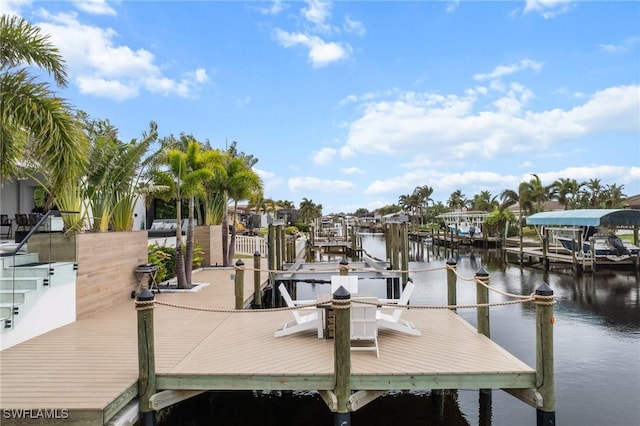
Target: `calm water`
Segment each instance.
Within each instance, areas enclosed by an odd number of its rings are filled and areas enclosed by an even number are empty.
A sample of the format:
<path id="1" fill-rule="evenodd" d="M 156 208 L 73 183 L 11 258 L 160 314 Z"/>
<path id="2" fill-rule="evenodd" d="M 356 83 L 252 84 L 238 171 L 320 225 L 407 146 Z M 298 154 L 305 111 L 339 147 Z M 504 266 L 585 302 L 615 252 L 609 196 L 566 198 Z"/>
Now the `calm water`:
<path id="1" fill-rule="evenodd" d="M 594 425 L 628 426 L 640 424 L 640 278 L 635 272 L 607 270 L 576 276 L 569 270 L 546 273 L 539 269 L 525 268 L 503 262 L 500 250 L 453 251 L 412 242 L 410 270 L 418 270 L 442 266 L 451 256 L 457 260 L 459 274 L 470 278 L 482 265 L 491 273 L 491 286 L 516 294 L 530 294 L 541 282 L 547 282 L 553 289 L 558 302 L 555 306 L 555 349 L 556 419 L 558 425 Z M 444 408 L 430 392 L 416 393 L 394 392 L 376 400 L 352 415 L 352 425 L 534 425 L 536 421 L 535 409 L 499 390 L 493 391 L 491 405 L 480 404 L 477 391 L 461 390 L 444 393 Z M 334 419 L 316 393 L 288 393 L 218 392 L 204 394 L 175 407 L 161 423 L 167 425 L 332 425 Z M 491 308 L 491 338 L 530 366 L 535 366 L 535 309 L 532 304 Z M 446 271 L 410 273 L 417 287 L 411 299 L 413 304 L 446 304 Z M 475 285 L 458 279 L 458 304 L 475 303 Z M 384 241 L 378 236 L 365 236 L 364 247 L 370 255 L 384 259 Z M 373 280 L 359 283 L 361 291 L 385 297 L 384 282 Z M 314 292 L 326 285 L 299 284 L 298 298 L 310 298 Z M 459 310 L 459 314 L 475 326 L 475 310 Z M 491 302 L 506 300 L 493 292 L 490 297 Z"/>

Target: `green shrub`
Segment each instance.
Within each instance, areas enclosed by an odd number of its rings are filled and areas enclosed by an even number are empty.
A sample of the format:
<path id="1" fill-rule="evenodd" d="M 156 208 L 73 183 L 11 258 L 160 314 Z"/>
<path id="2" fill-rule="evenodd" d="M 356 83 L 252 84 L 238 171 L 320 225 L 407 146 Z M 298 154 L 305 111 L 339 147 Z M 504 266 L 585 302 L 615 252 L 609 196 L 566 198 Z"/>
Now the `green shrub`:
<path id="1" fill-rule="evenodd" d="M 175 276 L 175 249 L 170 247 L 163 247 L 156 243 L 154 243 L 148 246 L 148 262 L 157 266 L 158 266 L 158 270 L 156 274 L 156 279 L 158 282 L 162 282 Z"/>
<path id="2" fill-rule="evenodd" d="M 285 234 L 288 235 L 297 235 L 299 231 L 297 227 L 295 226 L 287 226 L 285 229 Z"/>

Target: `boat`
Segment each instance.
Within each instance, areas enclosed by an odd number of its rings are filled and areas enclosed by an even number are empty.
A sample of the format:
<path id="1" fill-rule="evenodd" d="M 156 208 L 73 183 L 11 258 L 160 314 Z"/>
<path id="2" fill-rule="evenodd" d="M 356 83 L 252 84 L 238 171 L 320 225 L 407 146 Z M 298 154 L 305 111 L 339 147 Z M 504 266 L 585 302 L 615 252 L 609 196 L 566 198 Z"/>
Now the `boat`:
<path id="1" fill-rule="evenodd" d="M 478 238 L 482 236 L 480 227 L 472 224 L 469 222 L 464 221 L 457 223 L 452 223 L 448 225 L 450 233 L 461 237 Z"/>
<path id="2" fill-rule="evenodd" d="M 592 254 L 596 257 L 605 257 L 610 260 L 617 261 L 626 259 L 632 256 L 637 256 L 640 251 L 640 247 L 626 241 L 621 240 L 618 236 L 612 234 L 606 235 L 601 235 L 595 234 L 582 243 L 582 251 L 584 255 Z M 572 252 L 579 250 L 578 243 L 576 238 L 563 235 L 555 235 L 554 238 L 556 242 L 560 243 L 562 247 Z"/>

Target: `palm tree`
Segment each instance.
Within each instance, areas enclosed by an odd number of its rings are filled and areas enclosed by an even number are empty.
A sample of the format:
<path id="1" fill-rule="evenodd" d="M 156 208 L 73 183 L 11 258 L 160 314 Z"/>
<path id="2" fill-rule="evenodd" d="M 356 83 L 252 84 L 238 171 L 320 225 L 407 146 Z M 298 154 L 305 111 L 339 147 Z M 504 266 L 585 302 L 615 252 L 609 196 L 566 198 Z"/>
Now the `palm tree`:
<path id="1" fill-rule="evenodd" d="M 236 229 L 235 225 L 238 200 L 249 199 L 257 192 L 262 191 L 262 183 L 259 177 L 251 168 L 243 157 L 238 156 L 234 157 L 227 152 L 219 173 L 211 180 L 211 185 L 218 192 L 223 195 L 224 205 L 228 207 L 228 199 L 234 200 L 233 219 L 233 227 L 231 227 L 231 238 L 229 241 L 229 227 L 227 210 L 222 217 L 222 232 L 223 266 L 229 266 L 232 262 L 234 251 Z"/>
<path id="2" fill-rule="evenodd" d="M 303 198 L 299 206 L 299 217 L 301 222 L 305 223 L 311 223 L 313 220 L 322 216 L 322 205 L 315 204 L 312 200 L 308 200 L 307 198 Z"/>
<path id="3" fill-rule="evenodd" d="M 424 224 L 424 219 L 428 215 L 428 211 L 429 201 L 433 202 L 431 196 L 433 193 L 433 188 L 427 185 L 423 185 L 415 188 L 414 193 L 419 200 L 420 208 L 420 225 Z"/>
<path id="4" fill-rule="evenodd" d="M 604 191 L 603 190 L 604 207 L 611 209 L 620 208 L 624 208 L 627 204 L 626 199 L 626 195 L 622 192 L 624 185 L 611 184 L 613 185 L 607 185 Z"/>
<path id="5" fill-rule="evenodd" d="M 498 197 L 492 197 L 490 191 L 485 190 L 475 195 L 471 202 L 471 209 L 474 211 L 483 211 L 490 212 L 499 205 L 496 199 Z"/>
<path id="6" fill-rule="evenodd" d="M 205 196 L 204 182 L 212 177 L 212 172 L 204 168 L 192 169 L 196 150 L 195 146 L 199 146 L 197 142 L 191 142 L 187 147 L 187 153 L 177 149 L 171 149 L 164 157 L 163 161 L 169 170 L 153 170 L 154 182 L 158 185 L 169 189 L 164 193 L 176 202 L 176 266 L 175 270 L 178 288 L 188 288 L 190 283 L 187 279 L 186 267 L 191 271 L 191 264 L 185 265 L 182 241 L 182 201 L 198 195 Z"/>
<path id="7" fill-rule="evenodd" d="M 87 143 L 78 120 L 71 114 L 71 108 L 64 99 L 57 97 L 49 83 L 39 81 L 24 65 L 35 66 L 49 74 L 60 89 L 67 85 L 66 68 L 57 48 L 50 43 L 48 35 L 43 35 L 38 27 L 33 26 L 22 18 L 3 14 L 0 18 L 0 141 L 0 182 L 17 175 L 20 164 L 30 167 L 30 173 L 45 169 L 50 176 L 52 188 L 47 189 L 54 195 L 67 185 L 76 184 L 87 155 Z"/>
<path id="8" fill-rule="evenodd" d="M 601 193 L 603 189 L 601 182 L 601 180 L 597 178 L 593 178 L 583 184 L 586 188 L 585 191 L 588 195 L 589 203 L 589 208 L 597 208 L 601 206 Z"/>
<path id="9" fill-rule="evenodd" d="M 563 205 L 565 210 L 571 207 L 575 209 L 578 195 L 583 184 L 579 184 L 576 179 L 561 178 L 553 182 L 550 187 L 553 189 L 553 195 L 561 205 Z"/>
<path id="10" fill-rule="evenodd" d="M 449 207 L 453 210 L 460 209 L 460 212 L 466 206 L 467 202 L 465 195 L 460 192 L 462 191 L 458 189 L 451 194 L 447 202 Z"/>

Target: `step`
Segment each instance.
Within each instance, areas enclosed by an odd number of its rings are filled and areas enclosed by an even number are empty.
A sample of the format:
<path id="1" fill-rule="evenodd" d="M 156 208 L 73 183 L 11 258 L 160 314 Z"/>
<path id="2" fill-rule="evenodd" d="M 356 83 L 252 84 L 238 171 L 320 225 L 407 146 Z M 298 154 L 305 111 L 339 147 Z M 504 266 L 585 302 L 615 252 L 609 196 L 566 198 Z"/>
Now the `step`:
<path id="1" fill-rule="evenodd" d="M 30 289 L 17 289 L 15 290 L 0 290 L 0 304 L 6 303 L 11 304 L 18 305 L 22 305 L 26 303 L 29 298 L 33 298 L 36 294 L 36 290 Z"/>
<path id="2" fill-rule="evenodd" d="M 19 290 L 36 290 L 44 286 L 44 278 L 30 277 L 16 277 L 15 279 L 6 277 L 4 278 L 0 278 L 0 290 L 10 291 L 14 289 Z"/>
<path id="3" fill-rule="evenodd" d="M 56 262 L 49 264 L 41 264 L 29 266 L 18 266 L 5 269 L 4 274 L 5 278 L 9 276 L 22 277 L 36 277 L 45 279 L 45 285 L 65 284 L 76 280 L 76 265 L 72 262 Z"/>
<path id="4" fill-rule="evenodd" d="M 31 263 L 35 263 L 39 262 L 39 255 L 36 253 L 26 253 L 22 254 L 18 254 L 14 256 L 0 257 L 0 263 L 1 261 L 0 269 L 3 269 L 12 267 L 15 265 L 22 265 Z"/>
<path id="5" fill-rule="evenodd" d="M 3 302 L 0 302 L 0 318 L 11 318 L 11 314 L 12 310 L 18 311 L 17 312 L 16 317 L 18 316 L 23 309 L 21 304 L 15 304 Z"/>

